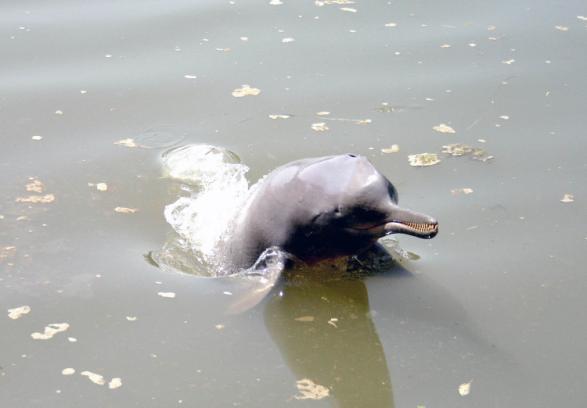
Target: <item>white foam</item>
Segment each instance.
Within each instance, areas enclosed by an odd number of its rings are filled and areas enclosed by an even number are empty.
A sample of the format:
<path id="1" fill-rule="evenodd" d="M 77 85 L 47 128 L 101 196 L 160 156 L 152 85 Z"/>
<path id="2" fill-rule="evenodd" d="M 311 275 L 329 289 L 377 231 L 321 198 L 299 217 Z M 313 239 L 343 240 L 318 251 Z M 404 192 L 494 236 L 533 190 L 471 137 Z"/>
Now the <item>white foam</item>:
<path id="1" fill-rule="evenodd" d="M 242 205 L 248 193 L 249 187 L 245 176 L 249 169 L 246 165 L 240 163 L 238 157 L 230 151 L 214 146 L 202 145 L 189 145 L 166 152 L 163 157 L 163 163 L 169 177 L 185 183 L 182 189 L 189 195 L 181 197 L 173 203 L 166 206 L 164 214 L 167 221 L 195 254 L 199 258 L 210 265 L 219 265 L 218 254 L 221 240 L 236 212 Z"/>

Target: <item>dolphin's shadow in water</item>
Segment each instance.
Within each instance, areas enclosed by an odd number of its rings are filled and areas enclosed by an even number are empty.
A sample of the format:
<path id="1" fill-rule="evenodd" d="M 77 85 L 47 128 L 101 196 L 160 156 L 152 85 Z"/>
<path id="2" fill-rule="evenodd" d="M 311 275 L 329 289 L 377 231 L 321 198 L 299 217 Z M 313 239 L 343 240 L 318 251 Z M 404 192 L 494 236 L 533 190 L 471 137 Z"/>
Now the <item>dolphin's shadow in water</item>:
<path id="1" fill-rule="evenodd" d="M 329 389 L 332 396 L 339 407 L 393 407 L 392 387 L 385 354 L 370 313 L 367 289 L 361 278 L 344 278 L 333 280 L 310 279 L 305 275 L 284 282 L 280 287 L 281 296 L 272 296 L 268 301 L 264 310 L 265 322 L 271 336 L 289 366 L 299 380 L 306 378 Z"/>
<path id="2" fill-rule="evenodd" d="M 384 350 L 371 315 L 367 288 L 364 282 L 365 276 L 376 272 L 364 268 L 375 260 L 385 259 L 388 266 L 391 260 L 386 251 L 384 259 L 379 252 L 375 258 L 371 251 L 368 260 L 355 258 L 343 269 L 340 264 L 330 265 L 326 262 L 318 267 L 297 267 L 285 272 L 283 278 L 266 302 L 264 311 L 265 323 L 270 334 L 290 368 L 299 380 L 306 379 L 329 389 L 330 395 L 339 407 L 394 407 L 391 379 Z M 393 274 L 410 273 L 400 267 L 394 269 Z"/>

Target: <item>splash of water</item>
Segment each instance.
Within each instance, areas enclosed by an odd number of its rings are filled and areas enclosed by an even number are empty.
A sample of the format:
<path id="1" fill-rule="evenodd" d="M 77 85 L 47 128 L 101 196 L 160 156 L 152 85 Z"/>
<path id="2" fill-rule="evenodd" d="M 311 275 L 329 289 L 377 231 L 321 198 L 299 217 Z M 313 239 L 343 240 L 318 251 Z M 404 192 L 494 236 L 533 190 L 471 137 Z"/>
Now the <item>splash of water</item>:
<path id="1" fill-rule="evenodd" d="M 183 195 L 174 202 L 165 207 L 164 216 L 176 233 L 165 244 L 161 250 L 151 252 L 149 258 L 164 270 L 181 271 L 204 277 L 214 277 L 231 286 L 230 292 L 231 300 L 227 310 L 229 314 L 241 313 L 260 303 L 274 287 L 286 265 L 288 254 L 278 248 L 272 247 L 265 250 L 251 268 L 240 271 L 226 269 L 222 255 L 222 242 L 231 234 L 231 226 L 238 217 L 239 211 L 246 207 L 246 201 L 256 187 L 249 187 L 245 176 L 249 168 L 242 164 L 235 154 L 225 149 L 209 145 L 188 145 L 170 150 L 163 155 L 162 159 L 165 171 L 168 177 L 179 182 Z"/>
<path id="2" fill-rule="evenodd" d="M 220 243 L 232 220 L 248 195 L 249 187 L 246 177 L 249 168 L 240 162 L 238 156 L 223 148 L 202 144 L 195 144 L 173 149 L 165 153 L 162 158 L 164 167 L 169 177 L 182 183 L 181 188 L 185 195 L 165 207 L 164 214 L 166 220 L 179 236 L 175 244 L 190 250 L 199 263 L 216 268 L 222 267 L 219 253 Z"/>

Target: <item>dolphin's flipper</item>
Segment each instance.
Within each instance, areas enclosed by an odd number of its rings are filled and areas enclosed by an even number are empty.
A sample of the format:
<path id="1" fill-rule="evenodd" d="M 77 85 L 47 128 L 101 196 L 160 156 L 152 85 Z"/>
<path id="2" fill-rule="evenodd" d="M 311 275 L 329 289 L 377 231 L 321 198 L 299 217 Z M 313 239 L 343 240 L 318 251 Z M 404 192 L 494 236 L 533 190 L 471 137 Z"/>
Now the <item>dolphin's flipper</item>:
<path id="1" fill-rule="evenodd" d="M 236 314 L 244 312 L 252 308 L 261 302 L 270 292 L 276 284 L 285 268 L 289 257 L 287 253 L 276 247 L 271 247 L 263 252 L 252 267 L 239 273 L 228 276 L 226 279 L 233 279 L 238 280 L 238 293 L 233 293 L 234 299 L 228 307 L 227 314 Z"/>

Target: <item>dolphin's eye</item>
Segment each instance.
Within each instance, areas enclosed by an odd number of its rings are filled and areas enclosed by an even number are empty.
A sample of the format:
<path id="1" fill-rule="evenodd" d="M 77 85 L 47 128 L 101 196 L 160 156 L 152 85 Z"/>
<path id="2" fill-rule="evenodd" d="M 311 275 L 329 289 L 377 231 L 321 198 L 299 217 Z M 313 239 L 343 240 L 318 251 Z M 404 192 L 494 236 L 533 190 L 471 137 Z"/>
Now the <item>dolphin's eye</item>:
<path id="1" fill-rule="evenodd" d="M 393 185 L 394 184 L 389 183 L 388 186 L 388 193 L 391 200 L 395 203 L 399 202 L 398 201 L 398 195 L 397 191 Z"/>
<path id="2" fill-rule="evenodd" d="M 343 217 L 343 209 L 340 207 L 336 207 L 333 212 L 333 217 L 339 219 Z"/>

